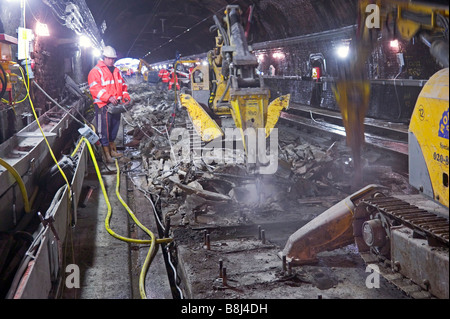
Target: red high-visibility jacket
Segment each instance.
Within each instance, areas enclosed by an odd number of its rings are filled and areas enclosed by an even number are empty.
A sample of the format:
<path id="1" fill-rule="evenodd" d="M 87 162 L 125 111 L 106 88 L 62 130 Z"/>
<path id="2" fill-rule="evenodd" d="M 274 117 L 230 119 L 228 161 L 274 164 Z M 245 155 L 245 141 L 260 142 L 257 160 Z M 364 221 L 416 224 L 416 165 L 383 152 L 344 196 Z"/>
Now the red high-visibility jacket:
<path id="1" fill-rule="evenodd" d="M 172 72 L 169 83 L 169 90 L 171 90 L 173 85 L 176 83 L 176 86 L 178 90 L 180 90 L 180 86 L 178 81 L 178 77 L 175 71 L 172 71 Z"/>
<path id="2" fill-rule="evenodd" d="M 126 98 L 130 99 L 129 93 L 127 91 L 127 85 L 124 80 L 119 69 L 115 68 L 112 75 L 110 71 L 104 62 L 100 60 L 96 66 L 89 72 L 88 79 L 89 86 L 90 92 L 93 98 L 95 103 L 101 108 L 107 104 L 110 97 L 113 96 L 117 99 L 121 99 Z"/>
<path id="3" fill-rule="evenodd" d="M 170 73 L 169 71 L 165 69 L 161 69 L 158 74 L 158 76 L 163 80 L 161 81 L 165 83 L 169 82 L 170 78 Z"/>

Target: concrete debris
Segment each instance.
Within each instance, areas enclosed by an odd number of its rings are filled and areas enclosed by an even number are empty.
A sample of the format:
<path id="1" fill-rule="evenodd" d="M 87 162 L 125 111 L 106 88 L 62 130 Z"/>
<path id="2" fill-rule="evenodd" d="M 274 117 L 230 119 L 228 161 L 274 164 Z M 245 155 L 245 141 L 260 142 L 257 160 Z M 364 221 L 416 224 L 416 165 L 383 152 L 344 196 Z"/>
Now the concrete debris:
<path id="1" fill-rule="evenodd" d="M 183 224 L 211 223 L 217 226 L 233 219 L 241 223 L 247 221 L 250 215 L 254 218 L 269 218 L 269 214 L 295 214 L 299 204 L 322 206 L 329 206 L 352 193 L 355 186 L 351 185 L 353 170 L 353 163 L 350 151 L 344 142 L 334 142 L 330 145 L 313 144 L 280 130 L 278 170 L 276 174 L 257 176 L 248 173 L 244 164 L 244 152 L 228 149 L 209 149 L 200 143 L 191 143 L 198 137 L 193 129 L 186 111 L 178 107 L 173 92 L 162 91 L 156 87 L 143 83 L 130 87 L 133 106 L 125 115 L 127 146 L 136 150 L 134 158 L 142 160 L 144 173 L 147 177 L 146 184 L 141 187 L 164 198 L 163 208 L 177 206 Z M 395 184 L 397 190 L 404 190 L 409 184 L 405 178 L 394 174 L 390 167 L 375 164 L 380 155 L 367 153 L 364 161 L 366 183 Z"/>
<path id="2" fill-rule="evenodd" d="M 210 149 L 200 141 L 185 110 L 176 105 L 174 95 L 147 84 L 139 84 L 128 88 L 132 93 L 133 107 L 124 114 L 126 151 L 130 152 L 132 160 L 140 162 L 139 170 L 129 170 L 136 186 L 157 197 L 162 221 L 170 222 L 170 235 L 177 240 L 173 250 L 174 260 L 189 262 L 178 265 L 195 298 L 244 298 L 248 296 L 258 299 L 289 295 L 300 299 L 313 295 L 343 297 L 353 296 L 356 284 L 365 296 L 372 296 L 377 291 L 366 289 L 363 262 L 358 253 L 344 248 L 321 254 L 319 265 L 296 268 L 289 264 L 282 272 L 279 252 L 286 242 L 286 234 L 291 234 L 320 214 L 355 191 L 352 181 L 354 165 L 350 150 L 343 141 L 326 141 L 310 134 L 307 138 L 297 132 L 284 127 L 279 130 L 277 171 L 273 174 L 251 174 L 245 165 L 243 152 L 229 149 Z M 384 157 L 368 152 L 363 152 L 364 176 L 366 184 L 378 184 L 392 187 L 393 191 L 408 191 L 408 180 L 380 162 Z M 359 277 L 347 287 L 342 285 L 343 280 L 355 275 L 356 270 Z M 226 271 L 226 280 L 219 276 L 218 260 L 222 261 L 222 271 Z"/>

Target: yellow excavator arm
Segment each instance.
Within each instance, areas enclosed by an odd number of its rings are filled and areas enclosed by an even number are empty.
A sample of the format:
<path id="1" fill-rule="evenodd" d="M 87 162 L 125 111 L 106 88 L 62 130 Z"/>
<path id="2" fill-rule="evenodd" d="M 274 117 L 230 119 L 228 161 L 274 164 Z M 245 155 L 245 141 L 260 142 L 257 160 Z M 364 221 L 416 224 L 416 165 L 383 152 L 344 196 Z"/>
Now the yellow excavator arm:
<path id="1" fill-rule="evenodd" d="M 417 3 L 409 1 L 373 0 L 359 0 L 357 31 L 350 47 L 348 63 L 340 65 L 338 80 L 334 88 L 335 97 L 341 111 L 346 132 L 352 132 L 347 135 L 347 145 L 352 149 L 355 166 L 355 183 L 359 184 L 361 180 L 360 148 L 364 143 L 364 118 L 369 106 L 370 90 L 370 84 L 367 78 L 365 66 L 377 40 L 379 31 L 385 32 L 392 40 L 397 36 L 405 40 L 410 40 L 414 37 L 419 38 L 430 47 L 430 53 L 442 67 L 448 68 L 449 64 L 448 26 L 449 16 L 449 6 Z"/>
<path id="2" fill-rule="evenodd" d="M 358 10 L 358 29 L 349 51 L 350 56 L 347 63 L 341 66 L 334 91 L 347 133 L 347 143 L 353 150 L 357 184 L 361 178 L 360 149 L 364 141 L 364 119 L 370 100 L 370 82 L 366 76 L 365 65 L 378 38 L 379 31 L 385 32 L 392 37 L 399 36 L 405 40 L 420 38 L 430 49 L 430 54 L 443 68 L 430 78 L 420 93 L 413 112 L 409 129 L 409 182 L 421 192 L 448 209 L 449 205 L 449 52 L 448 38 L 449 16 L 449 7 L 408 1 L 360 0 Z M 410 295 L 419 298 L 427 298 L 431 295 L 440 298 L 449 299 L 448 217 L 439 216 L 398 199 L 384 195 L 382 187 L 370 185 L 361 189 L 326 211 L 290 236 L 282 253 L 291 263 L 304 264 L 317 260 L 317 253 L 343 247 L 354 241 L 363 259 L 369 264 L 375 263 L 387 280 L 397 271 L 420 289 Z M 386 268 L 376 260 L 382 260 L 393 268 Z"/>
<path id="3" fill-rule="evenodd" d="M 257 58 L 249 49 L 243 28 L 240 22 L 240 6 L 228 5 L 225 11 L 225 15 L 222 22 L 214 15 L 215 28 L 217 32 L 215 48 L 208 53 L 209 68 L 202 65 L 196 67 L 193 71 L 191 84 L 192 90 L 192 96 L 185 96 L 181 98 L 182 104 L 188 111 L 192 119 L 198 123 L 195 127 L 204 141 L 224 135 L 213 118 L 217 115 L 229 115 L 233 118 L 235 125 L 240 131 L 244 148 L 247 154 L 252 145 L 248 145 L 246 137 L 248 130 L 264 129 L 266 138 L 270 134 L 277 122 L 282 110 L 289 107 L 290 95 L 282 96 L 269 103 L 270 95 L 270 90 L 264 86 L 263 80 L 258 75 L 256 71 L 258 64 Z M 204 131 L 211 132 L 206 135 Z"/>
<path id="4" fill-rule="evenodd" d="M 148 76 L 150 69 L 151 71 L 151 66 L 144 60 L 141 58 L 139 63 L 137 71 L 138 73 L 142 73 L 144 78 L 144 81 L 148 82 Z M 144 72 L 142 72 L 142 70 L 144 67 L 145 65 L 145 69 L 146 68 Z"/>

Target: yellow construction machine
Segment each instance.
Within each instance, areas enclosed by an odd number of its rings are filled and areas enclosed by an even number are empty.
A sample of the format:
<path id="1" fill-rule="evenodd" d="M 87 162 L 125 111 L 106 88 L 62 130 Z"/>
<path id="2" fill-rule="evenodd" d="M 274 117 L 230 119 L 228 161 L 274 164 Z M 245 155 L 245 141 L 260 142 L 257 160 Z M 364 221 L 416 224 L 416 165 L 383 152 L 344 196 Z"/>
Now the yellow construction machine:
<path id="1" fill-rule="evenodd" d="M 141 73 L 145 82 L 149 82 L 148 81 L 149 72 L 153 69 L 152 68 L 146 61 L 141 58 L 137 69 L 137 73 Z M 144 68 L 144 72 L 143 70 Z"/>
<path id="2" fill-rule="evenodd" d="M 366 263 L 376 267 L 381 275 L 414 298 L 449 298 L 449 222 L 448 218 L 449 196 L 449 50 L 448 38 L 449 16 L 449 5 L 418 3 L 407 1 L 359 1 L 357 34 L 351 45 L 352 61 L 343 69 L 335 86 L 336 98 L 341 110 L 347 134 L 347 142 L 356 157 L 360 154 L 359 149 L 364 142 L 363 122 L 369 102 L 370 86 L 365 74 L 364 66 L 380 31 L 394 31 L 404 39 L 421 38 L 430 48 L 430 54 L 443 68 L 428 80 L 418 97 L 409 126 L 409 183 L 419 190 L 424 201 L 413 201 L 413 195 L 391 197 L 385 194 L 383 186 L 369 185 L 349 196 L 317 217 L 290 236 L 282 253 L 293 264 L 305 264 L 317 260 L 317 254 L 355 243 Z M 425 205 L 425 199 L 429 200 L 434 205 Z"/>
<path id="3" fill-rule="evenodd" d="M 269 104 L 270 92 L 264 85 L 264 81 L 257 73 L 258 62 L 256 56 L 250 51 L 240 19 L 241 13 L 240 7 L 235 5 L 228 5 L 222 22 L 214 15 L 215 24 L 211 31 L 217 31 L 215 48 L 207 53 L 207 63 L 200 65 L 193 69 L 191 83 L 192 95 L 186 94 L 180 94 L 181 105 L 186 108 L 197 132 L 205 142 L 211 141 L 224 135 L 223 130 L 215 119 L 221 116 L 232 116 L 235 125 L 240 131 L 244 148 L 247 155 L 254 145 L 248 142 L 248 132 L 252 130 L 257 131 L 262 128 L 266 139 L 269 136 L 277 122 L 282 110 L 289 107 L 290 95 L 278 97 Z"/>

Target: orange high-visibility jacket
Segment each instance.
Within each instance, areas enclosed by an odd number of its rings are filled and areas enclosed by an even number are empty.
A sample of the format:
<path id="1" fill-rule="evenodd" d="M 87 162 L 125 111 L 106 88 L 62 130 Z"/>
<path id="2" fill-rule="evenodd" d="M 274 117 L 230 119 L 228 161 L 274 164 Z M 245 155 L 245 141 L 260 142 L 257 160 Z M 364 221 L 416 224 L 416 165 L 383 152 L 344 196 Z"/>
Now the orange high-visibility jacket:
<path id="1" fill-rule="evenodd" d="M 107 104 L 110 97 L 113 96 L 117 99 L 122 99 L 126 97 L 130 100 L 130 97 L 127 91 L 127 85 L 124 80 L 119 69 L 115 67 L 113 74 L 112 74 L 104 62 L 100 60 L 96 66 L 91 70 L 88 76 L 88 80 L 90 92 L 93 98 L 95 103 L 101 108 Z"/>
<path id="2" fill-rule="evenodd" d="M 169 82 L 170 78 L 170 73 L 169 71 L 165 69 L 161 69 L 158 74 L 158 76 L 163 80 L 161 81 L 165 83 Z"/>
<path id="3" fill-rule="evenodd" d="M 169 90 L 173 88 L 172 87 L 176 82 L 176 86 L 179 91 L 180 87 L 178 80 L 178 77 L 175 71 L 172 71 L 169 83 Z"/>

